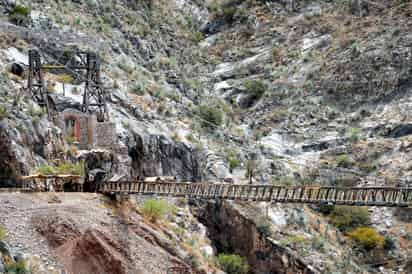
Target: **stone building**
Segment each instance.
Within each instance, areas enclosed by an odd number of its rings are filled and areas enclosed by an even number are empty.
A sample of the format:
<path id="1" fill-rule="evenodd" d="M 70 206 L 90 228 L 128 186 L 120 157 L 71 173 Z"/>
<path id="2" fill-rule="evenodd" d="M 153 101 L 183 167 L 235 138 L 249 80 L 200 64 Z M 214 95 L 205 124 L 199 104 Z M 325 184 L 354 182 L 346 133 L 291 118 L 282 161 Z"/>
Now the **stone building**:
<path id="1" fill-rule="evenodd" d="M 59 125 L 63 132 L 64 136 L 73 140 L 81 149 L 85 149 L 98 147 L 103 148 L 114 148 L 117 143 L 116 136 L 116 125 L 112 122 L 97 122 L 97 117 L 93 114 L 87 114 L 75 109 L 65 109 L 64 111 L 60 112 L 58 117 Z"/>

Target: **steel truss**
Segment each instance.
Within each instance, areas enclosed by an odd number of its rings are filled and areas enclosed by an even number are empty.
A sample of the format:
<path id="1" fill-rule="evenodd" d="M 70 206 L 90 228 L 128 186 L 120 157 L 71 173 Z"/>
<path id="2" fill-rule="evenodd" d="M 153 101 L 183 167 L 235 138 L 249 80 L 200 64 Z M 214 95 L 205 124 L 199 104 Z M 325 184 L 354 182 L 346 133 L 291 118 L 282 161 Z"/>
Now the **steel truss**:
<path id="1" fill-rule="evenodd" d="M 106 104 L 106 93 L 101 83 L 100 70 L 101 61 L 99 56 L 95 53 L 87 51 L 61 51 L 59 58 L 49 61 L 47 57 L 42 58 L 39 51 L 32 48 L 29 52 L 29 65 L 28 82 L 27 87 L 32 96 L 33 100 L 37 102 L 41 106 L 47 108 L 48 113 L 50 113 L 48 98 L 49 93 L 45 85 L 43 74 L 44 71 L 57 71 L 61 70 L 66 71 L 74 75 L 77 79 L 85 82 L 83 94 L 82 111 L 86 113 L 92 113 L 96 114 L 98 122 L 103 122 L 108 119 Z M 42 59 L 47 61 L 42 63 Z"/>

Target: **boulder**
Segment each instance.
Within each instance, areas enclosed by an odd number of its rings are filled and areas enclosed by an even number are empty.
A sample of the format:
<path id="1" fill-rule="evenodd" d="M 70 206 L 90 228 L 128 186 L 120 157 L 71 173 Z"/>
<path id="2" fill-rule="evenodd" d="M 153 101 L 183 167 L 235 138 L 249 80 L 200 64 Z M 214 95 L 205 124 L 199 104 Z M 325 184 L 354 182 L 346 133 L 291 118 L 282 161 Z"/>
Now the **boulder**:
<path id="1" fill-rule="evenodd" d="M 393 138 L 398 138 L 406 136 L 412 134 L 412 124 L 399 124 L 389 131 L 388 135 L 386 136 Z"/>
<path id="2" fill-rule="evenodd" d="M 12 74 L 14 74 L 20 77 L 23 77 L 24 72 L 24 68 L 21 64 L 17 63 L 13 63 L 11 66 L 10 70 Z"/>

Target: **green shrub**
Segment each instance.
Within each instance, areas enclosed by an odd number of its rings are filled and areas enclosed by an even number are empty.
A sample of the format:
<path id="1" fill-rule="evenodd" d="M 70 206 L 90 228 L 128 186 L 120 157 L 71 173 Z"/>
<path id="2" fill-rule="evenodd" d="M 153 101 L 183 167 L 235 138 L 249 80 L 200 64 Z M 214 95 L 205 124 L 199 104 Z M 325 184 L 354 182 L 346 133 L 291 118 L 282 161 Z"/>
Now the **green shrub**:
<path id="1" fill-rule="evenodd" d="M 130 88 L 130 92 L 135 94 L 141 96 L 145 95 L 146 91 L 145 93 L 145 87 L 143 83 L 134 83 L 132 87 Z"/>
<path id="2" fill-rule="evenodd" d="M 218 108 L 214 106 L 202 105 L 198 109 L 200 117 L 204 120 L 202 122 L 201 120 L 202 127 L 206 128 L 213 129 L 217 126 L 220 126 L 223 122 L 223 112 Z"/>
<path id="3" fill-rule="evenodd" d="M 384 237 L 377 232 L 374 228 L 368 227 L 359 227 L 352 232 L 348 233 L 348 235 L 355 243 L 361 247 L 366 250 L 371 250 L 375 248 L 380 248 L 384 247 L 385 239 Z"/>
<path id="4" fill-rule="evenodd" d="M 74 164 L 70 162 L 66 162 L 60 165 L 56 168 L 56 173 L 60 174 L 75 175 L 84 176 L 85 171 L 84 170 L 84 163 L 82 160 L 81 162 Z"/>
<path id="5" fill-rule="evenodd" d="M 232 150 L 232 151 L 227 152 L 227 160 L 229 164 L 229 168 L 231 172 L 240 165 L 240 161 L 239 157 L 240 157 L 239 153 L 236 153 L 238 152 Z"/>
<path id="6" fill-rule="evenodd" d="M 281 242 L 283 245 L 287 245 L 292 247 L 296 249 L 304 247 L 310 242 L 308 240 L 305 236 L 301 235 L 291 235 L 286 239 Z"/>
<path id="7" fill-rule="evenodd" d="M 144 216 L 150 220 L 151 222 L 155 222 L 159 220 L 164 218 L 168 213 L 170 213 L 171 208 L 170 204 L 166 201 L 161 199 L 160 200 L 156 199 L 148 199 L 141 205 L 140 210 Z"/>
<path id="8" fill-rule="evenodd" d="M 9 263 L 10 264 L 5 264 L 5 273 L 16 274 L 27 274 L 28 272 L 27 270 L 26 263 L 23 259 L 22 261 Z"/>
<path id="9" fill-rule="evenodd" d="M 392 250 L 396 248 L 396 243 L 395 239 L 390 236 L 386 236 L 385 238 L 384 245 L 385 246 L 383 246 L 385 250 L 388 250 L 386 251 Z"/>
<path id="10" fill-rule="evenodd" d="M 84 168 L 84 163 L 82 160 L 81 162 L 74 164 L 70 162 L 66 162 L 59 165 L 59 166 L 55 167 L 48 165 L 45 164 L 40 166 L 37 171 L 39 173 L 42 175 L 53 175 L 58 174 L 71 175 L 75 175 L 84 176 L 85 173 Z"/>
<path id="11" fill-rule="evenodd" d="M 0 106 L 0 121 L 1 121 L 8 118 L 8 113 L 6 107 L 2 106 Z"/>
<path id="12" fill-rule="evenodd" d="M 344 232 L 350 231 L 358 227 L 367 225 L 371 222 L 368 210 L 364 207 L 339 206 L 335 206 L 330 216 L 331 223 L 335 225 L 338 229 Z"/>
<path id="13" fill-rule="evenodd" d="M 238 158 L 234 157 L 231 157 L 231 155 L 228 159 L 229 165 L 229 169 L 232 171 L 240 165 L 240 161 Z"/>
<path id="14" fill-rule="evenodd" d="M 325 250 L 325 243 L 326 243 L 325 239 L 319 236 L 317 236 L 312 239 L 312 246 L 313 248 L 322 252 L 326 251 Z"/>
<path id="15" fill-rule="evenodd" d="M 5 239 L 7 234 L 7 230 L 2 226 L 0 226 L 0 241 L 1 241 Z"/>
<path id="16" fill-rule="evenodd" d="M 280 48 L 276 47 L 273 47 L 272 50 L 272 60 L 275 62 L 279 61 L 281 56 L 281 52 Z"/>
<path id="17" fill-rule="evenodd" d="M 395 6 L 401 6 L 409 2 L 409 0 L 395 0 L 394 3 Z"/>
<path id="18" fill-rule="evenodd" d="M 197 43 L 203 40 L 204 38 L 204 36 L 202 32 L 198 31 L 194 31 L 192 34 L 192 41 L 196 42 Z"/>
<path id="19" fill-rule="evenodd" d="M 235 20 L 234 19 L 236 13 L 236 9 L 235 7 L 227 6 L 229 7 L 224 7 L 222 10 L 222 14 L 226 22 L 231 23 Z"/>
<path id="20" fill-rule="evenodd" d="M 245 86 L 248 93 L 249 94 L 250 94 L 253 100 L 258 100 L 262 97 L 265 92 L 266 88 L 265 84 L 262 81 L 258 80 L 246 80 L 245 82 Z"/>
<path id="21" fill-rule="evenodd" d="M 14 24 L 24 26 L 28 25 L 30 22 L 30 8 L 27 7 L 22 5 L 16 5 L 13 10 L 9 13 L 9 21 L 13 23 Z"/>
<path id="22" fill-rule="evenodd" d="M 41 165 L 38 169 L 37 172 L 42 175 L 51 175 L 55 174 L 56 170 L 53 166 L 50 166 L 46 164 Z"/>
<path id="23" fill-rule="evenodd" d="M 238 255 L 228 254 L 219 254 L 218 258 L 217 256 L 217 261 L 220 268 L 224 271 L 229 274 L 247 274 L 249 270 L 249 266 L 246 259 L 245 258 Z"/>
<path id="24" fill-rule="evenodd" d="M 341 155 L 339 156 L 338 156 L 336 160 L 336 164 L 338 167 L 349 168 L 351 165 L 352 167 L 352 162 L 348 156 L 349 155 Z"/>
<path id="25" fill-rule="evenodd" d="M 350 128 L 349 131 L 349 137 L 348 137 L 350 142 L 355 143 L 359 141 L 360 140 L 360 136 L 359 136 L 361 132 L 362 131 L 358 128 Z"/>

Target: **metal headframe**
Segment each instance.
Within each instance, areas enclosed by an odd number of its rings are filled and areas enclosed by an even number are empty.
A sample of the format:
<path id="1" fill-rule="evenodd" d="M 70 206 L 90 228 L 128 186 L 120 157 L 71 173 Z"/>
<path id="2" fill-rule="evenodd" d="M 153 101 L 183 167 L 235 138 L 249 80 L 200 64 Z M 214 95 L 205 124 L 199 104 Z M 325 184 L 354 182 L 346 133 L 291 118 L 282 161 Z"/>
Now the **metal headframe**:
<path id="1" fill-rule="evenodd" d="M 41 57 L 38 51 L 31 49 L 29 52 L 29 63 L 28 84 L 28 88 L 31 93 L 33 100 L 37 102 L 40 106 L 48 108 L 48 92 L 44 84 L 44 80 L 41 67 Z"/>
<path id="2" fill-rule="evenodd" d="M 106 94 L 101 82 L 100 75 L 100 58 L 96 53 L 83 51 L 63 51 L 59 59 L 52 58 L 50 62 L 46 57 L 47 62 L 43 65 L 41 56 L 38 50 L 32 49 L 29 52 L 29 65 L 28 88 L 31 93 L 34 100 L 40 105 L 46 107 L 48 111 L 48 91 L 45 85 L 42 72 L 45 70 L 65 70 L 72 73 L 81 80 L 85 82 L 85 86 L 83 94 L 82 111 L 88 113 L 95 113 L 99 122 L 103 122 L 108 119 L 107 115 L 106 100 Z M 61 59 L 64 59 L 64 64 Z"/>

